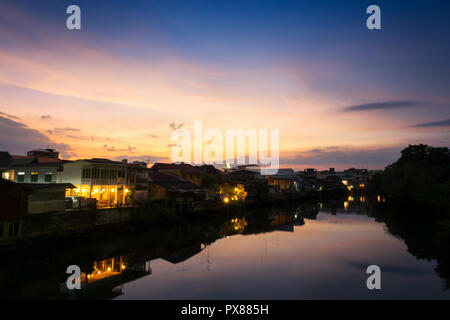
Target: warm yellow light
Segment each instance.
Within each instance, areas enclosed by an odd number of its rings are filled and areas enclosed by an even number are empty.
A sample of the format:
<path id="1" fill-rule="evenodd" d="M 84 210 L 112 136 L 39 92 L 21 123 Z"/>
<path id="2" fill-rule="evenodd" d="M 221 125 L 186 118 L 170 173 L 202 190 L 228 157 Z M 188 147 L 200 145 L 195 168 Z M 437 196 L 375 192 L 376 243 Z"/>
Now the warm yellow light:
<path id="1" fill-rule="evenodd" d="M 91 276 L 89 275 L 87 275 L 88 280 Z"/>
<path id="2" fill-rule="evenodd" d="M 225 197 L 223 201 L 225 202 L 223 203 L 228 203 L 230 201 L 228 197 Z"/>
<path id="3" fill-rule="evenodd" d="M 350 191 L 351 190 L 351 186 L 347 186 L 347 189 Z"/>
<path id="4" fill-rule="evenodd" d="M 99 269 L 98 274 L 101 274 L 101 271 Z"/>
<path id="5" fill-rule="evenodd" d="M 128 193 L 130 191 L 127 189 L 125 189 L 125 193 Z"/>
<path id="6" fill-rule="evenodd" d="M 236 188 L 233 190 L 237 192 L 238 190 L 237 186 Z"/>
<path id="7" fill-rule="evenodd" d="M 124 264 L 122 267 L 123 271 L 126 267 Z"/>
<path id="8" fill-rule="evenodd" d="M 348 199 L 348 201 L 353 201 L 354 200 L 352 196 L 349 196 Z"/>
<path id="9" fill-rule="evenodd" d="M 377 197 L 378 204 L 381 200 L 381 198 L 379 194 Z"/>
<path id="10" fill-rule="evenodd" d="M 94 193 L 97 193 L 98 191 L 98 189 L 94 189 Z"/>
<path id="11" fill-rule="evenodd" d="M 82 193 L 86 192 L 85 191 L 84 187 L 82 190 Z"/>
<path id="12" fill-rule="evenodd" d="M 344 204 L 344 208 L 346 211 L 349 205 L 349 202 L 347 201 L 345 201 Z"/>
<path id="13" fill-rule="evenodd" d="M 101 193 L 105 192 L 105 189 L 103 189 L 102 188 Z"/>
<path id="14" fill-rule="evenodd" d="M 115 190 L 116 189 L 111 189 L 111 192 L 114 192 Z"/>
<path id="15" fill-rule="evenodd" d="M 109 266 L 107 269 L 108 272 L 112 270 L 111 269 Z"/>
<path id="16" fill-rule="evenodd" d="M 346 180 L 342 180 L 342 183 L 347 186 L 348 185 L 348 181 Z"/>

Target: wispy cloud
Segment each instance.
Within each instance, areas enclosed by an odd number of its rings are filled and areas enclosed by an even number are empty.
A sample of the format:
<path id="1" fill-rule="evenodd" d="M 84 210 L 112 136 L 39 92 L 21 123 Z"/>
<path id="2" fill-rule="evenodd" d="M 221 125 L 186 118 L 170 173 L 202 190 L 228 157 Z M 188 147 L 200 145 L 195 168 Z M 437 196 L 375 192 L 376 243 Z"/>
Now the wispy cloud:
<path id="1" fill-rule="evenodd" d="M 430 122 L 420 123 L 413 126 L 411 127 L 418 128 L 437 127 L 446 127 L 450 126 L 450 119 L 446 119 L 446 120 Z"/>
<path id="2" fill-rule="evenodd" d="M 0 111 L 0 115 L 5 117 L 8 118 L 18 120 L 20 120 L 20 118 L 16 116 L 5 113 Z"/>
<path id="3" fill-rule="evenodd" d="M 417 106 L 420 103 L 416 101 L 386 101 L 384 102 L 377 102 L 351 106 L 344 108 L 344 112 L 352 112 L 365 111 L 372 110 L 389 109 L 408 108 Z"/>

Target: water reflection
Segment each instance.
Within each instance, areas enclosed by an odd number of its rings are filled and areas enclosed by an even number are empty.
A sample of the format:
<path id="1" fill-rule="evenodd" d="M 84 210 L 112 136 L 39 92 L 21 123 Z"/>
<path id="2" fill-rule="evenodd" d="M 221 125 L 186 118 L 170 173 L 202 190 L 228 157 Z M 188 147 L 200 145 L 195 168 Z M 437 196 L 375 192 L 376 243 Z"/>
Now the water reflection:
<path id="1" fill-rule="evenodd" d="M 201 299 L 220 298 L 231 299 L 250 298 L 285 299 L 318 298 L 449 298 L 449 293 L 441 290 L 443 284 L 435 272 L 436 262 L 423 260 L 419 261 L 408 252 L 408 246 L 401 240 L 385 232 L 393 223 L 379 223 L 366 214 L 372 207 L 365 199 L 360 197 L 355 200 L 299 204 L 293 207 L 275 208 L 243 213 L 207 221 L 166 226 L 91 243 L 32 250 L 5 255 L 0 265 L 0 298 L 7 299 L 123 299 Z M 366 274 L 364 268 L 371 264 L 379 264 L 383 273 L 383 290 L 379 292 L 368 291 L 365 286 Z M 82 270 L 82 291 L 68 291 L 65 286 L 67 265 L 78 264 Z"/>

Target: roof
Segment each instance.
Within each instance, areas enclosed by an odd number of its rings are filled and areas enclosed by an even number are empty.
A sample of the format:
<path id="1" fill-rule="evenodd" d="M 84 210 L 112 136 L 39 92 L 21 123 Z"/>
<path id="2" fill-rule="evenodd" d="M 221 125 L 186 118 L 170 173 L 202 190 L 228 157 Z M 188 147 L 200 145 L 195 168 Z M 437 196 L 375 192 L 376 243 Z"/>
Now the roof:
<path id="1" fill-rule="evenodd" d="M 10 164 L 12 166 L 13 166 L 17 167 L 22 166 L 47 165 L 59 165 L 61 162 L 61 160 L 56 158 L 40 157 L 16 157 L 14 156 Z"/>
<path id="2" fill-rule="evenodd" d="M 152 171 L 167 170 L 179 170 L 182 172 L 187 173 L 202 174 L 202 171 L 198 168 L 186 163 L 182 163 L 178 164 L 174 163 L 160 163 L 156 162 L 151 168 Z"/>
<path id="3" fill-rule="evenodd" d="M 198 170 L 199 168 L 203 173 L 214 174 L 222 174 L 223 172 L 212 165 L 205 164 L 201 166 L 197 166 Z"/>
<path id="4" fill-rule="evenodd" d="M 153 183 L 164 188 L 182 192 L 191 191 L 203 191 L 203 189 L 197 185 L 196 185 L 185 180 L 178 176 L 166 173 L 158 172 L 152 172 L 151 176 Z"/>
<path id="5" fill-rule="evenodd" d="M 39 152 L 54 153 L 55 151 L 55 149 L 47 149 L 37 148 L 39 149 L 35 149 L 28 151 L 31 152 Z"/>
<path id="6" fill-rule="evenodd" d="M 0 185 L 8 185 L 12 187 L 17 187 L 22 189 L 26 191 L 36 190 L 49 188 L 54 187 L 77 188 L 72 184 L 70 183 L 18 183 L 7 180 L 1 178 L 0 181 Z"/>
<path id="7" fill-rule="evenodd" d="M 125 164 L 119 161 L 114 161 L 109 159 L 103 158 L 93 158 L 89 159 L 80 159 L 72 161 L 68 160 L 62 160 L 64 164 L 82 162 L 95 163 L 104 164 L 121 165 L 125 165 Z"/>
<path id="8" fill-rule="evenodd" d="M 23 185 L 26 189 L 31 190 L 39 190 L 46 189 L 54 187 L 63 187 L 67 189 L 74 189 L 77 187 L 70 183 L 19 183 L 19 185 Z"/>

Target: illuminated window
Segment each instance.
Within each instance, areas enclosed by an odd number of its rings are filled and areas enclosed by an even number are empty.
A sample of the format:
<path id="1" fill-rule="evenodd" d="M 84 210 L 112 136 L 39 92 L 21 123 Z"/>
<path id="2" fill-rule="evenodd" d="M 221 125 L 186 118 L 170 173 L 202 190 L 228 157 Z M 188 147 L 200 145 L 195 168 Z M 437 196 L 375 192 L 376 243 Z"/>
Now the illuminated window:
<path id="1" fill-rule="evenodd" d="M 18 182 L 24 182 L 25 174 L 25 172 L 18 172 L 17 181 Z"/>
<path id="2" fill-rule="evenodd" d="M 38 172 L 32 172 L 31 175 L 31 182 L 38 182 Z"/>

